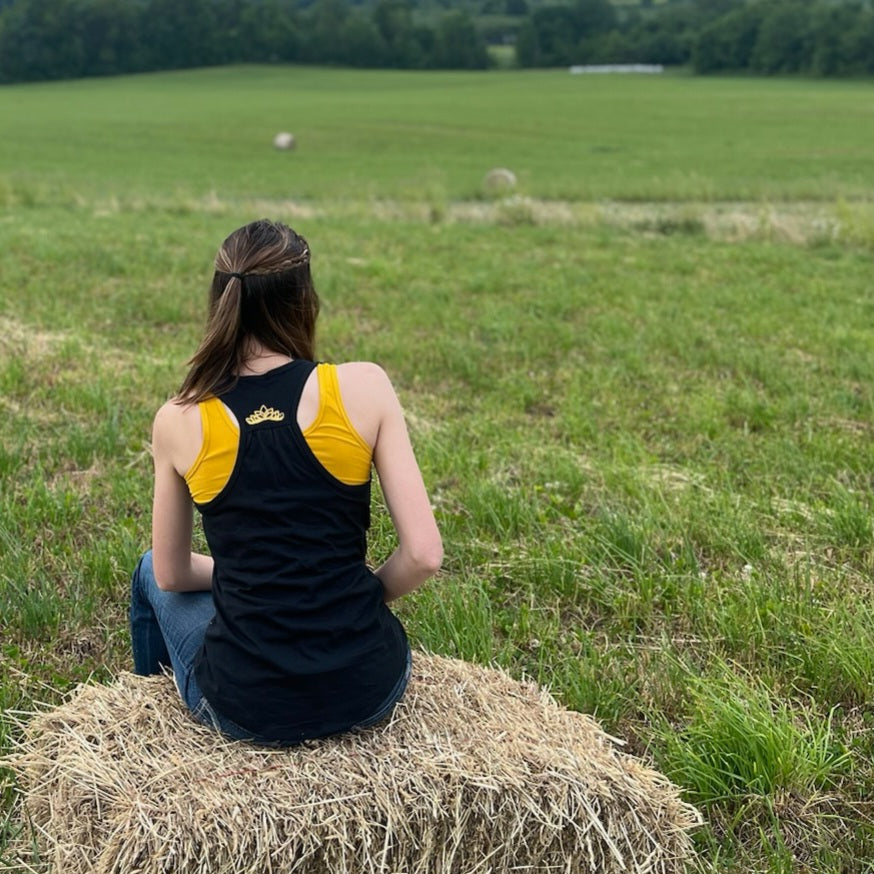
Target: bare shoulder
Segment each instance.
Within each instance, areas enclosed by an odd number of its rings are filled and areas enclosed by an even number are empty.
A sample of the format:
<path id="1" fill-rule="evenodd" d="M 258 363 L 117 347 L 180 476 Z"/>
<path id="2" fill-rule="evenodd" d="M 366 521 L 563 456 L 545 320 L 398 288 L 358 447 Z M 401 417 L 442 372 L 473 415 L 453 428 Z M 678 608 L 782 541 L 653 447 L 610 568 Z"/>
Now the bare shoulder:
<path id="1" fill-rule="evenodd" d="M 343 404 L 350 421 L 358 433 L 371 447 L 375 447 L 386 423 L 403 419 L 400 405 L 389 377 L 382 367 L 372 362 L 360 361 L 337 365 L 338 381 Z"/>
<path id="2" fill-rule="evenodd" d="M 174 397 L 160 407 L 154 417 L 152 433 L 153 452 L 171 462 L 178 469 L 187 469 L 186 465 L 193 461 L 192 451 L 196 454 L 201 438 L 200 412 L 197 404 L 181 404 Z"/>
<path id="3" fill-rule="evenodd" d="M 181 404 L 176 398 L 171 398 L 160 407 L 154 416 L 153 431 L 163 434 L 176 431 L 181 425 L 199 418 L 199 411 L 196 404 Z"/>
<path id="4" fill-rule="evenodd" d="M 391 382 L 385 370 L 378 363 L 367 361 L 356 361 L 337 365 L 338 378 L 347 384 L 365 386 L 371 388 L 381 386 L 391 387 Z"/>
<path id="5" fill-rule="evenodd" d="M 168 435 L 180 421 L 181 406 L 172 399 L 164 403 L 157 411 L 153 420 L 153 440 L 155 441 Z"/>
<path id="6" fill-rule="evenodd" d="M 345 404 L 354 403 L 358 398 L 370 403 L 382 401 L 386 403 L 392 402 L 395 398 L 395 391 L 389 377 L 383 368 L 374 362 L 364 361 L 343 363 L 337 366 L 338 380 Z"/>

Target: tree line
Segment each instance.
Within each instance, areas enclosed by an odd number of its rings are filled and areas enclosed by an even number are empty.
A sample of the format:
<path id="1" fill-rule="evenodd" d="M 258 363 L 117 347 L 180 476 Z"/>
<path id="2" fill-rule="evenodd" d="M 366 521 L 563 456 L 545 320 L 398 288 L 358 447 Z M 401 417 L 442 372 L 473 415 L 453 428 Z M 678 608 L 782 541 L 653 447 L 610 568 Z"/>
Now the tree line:
<path id="1" fill-rule="evenodd" d="M 183 0 L 0 0 L 0 82 L 67 78 L 239 63 L 312 63 L 367 67 L 482 69 L 489 65 L 487 42 L 514 43 L 519 67 L 549 67 L 581 64 L 640 63 L 689 66 L 697 73 L 738 72 L 761 74 L 865 75 L 874 73 L 874 0 L 641 0 L 638 6 L 612 4 L 611 0 L 573 0 L 564 4 L 541 0 Z"/>
<path id="2" fill-rule="evenodd" d="M 638 63 L 690 66 L 697 73 L 738 72 L 761 74 L 864 75 L 874 73 L 874 9 L 870 0 L 693 0 L 628 8 L 616 7 L 607 0 L 580 0 L 572 5 L 543 7 L 534 11 L 519 28 L 516 41 L 519 66 L 557 66 L 577 64 Z"/>
<path id="3" fill-rule="evenodd" d="M 467 11 L 448 10 L 430 26 L 414 22 L 412 5 L 406 0 L 381 0 L 365 5 L 352 6 L 347 0 L 319 0 L 304 8 L 295 0 L 26 0 L 7 1 L 0 9 L 0 81 L 11 82 L 70 78 L 241 63 L 295 62 L 371 67 L 478 69 L 488 66 L 488 50 Z"/>

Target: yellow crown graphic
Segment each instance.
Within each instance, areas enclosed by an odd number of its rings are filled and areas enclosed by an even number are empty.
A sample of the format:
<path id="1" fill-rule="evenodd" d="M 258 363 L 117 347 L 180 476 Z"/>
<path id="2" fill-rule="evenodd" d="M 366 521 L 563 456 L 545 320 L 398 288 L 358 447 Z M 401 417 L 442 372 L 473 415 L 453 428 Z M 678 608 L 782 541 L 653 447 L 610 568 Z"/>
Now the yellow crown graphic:
<path id="1" fill-rule="evenodd" d="M 285 417 L 284 413 L 273 408 L 262 404 L 260 408 L 252 412 L 245 420 L 249 425 L 255 425 L 267 421 L 282 421 Z"/>

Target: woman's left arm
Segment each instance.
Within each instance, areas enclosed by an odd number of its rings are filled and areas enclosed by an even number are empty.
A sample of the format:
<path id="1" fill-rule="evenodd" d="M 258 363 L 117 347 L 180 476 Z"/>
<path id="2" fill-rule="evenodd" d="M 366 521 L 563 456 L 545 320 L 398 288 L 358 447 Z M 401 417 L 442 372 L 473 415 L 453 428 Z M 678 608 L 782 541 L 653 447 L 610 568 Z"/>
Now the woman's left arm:
<path id="1" fill-rule="evenodd" d="M 192 552 L 193 506 L 185 480 L 173 464 L 179 449 L 180 435 L 184 433 L 183 408 L 171 401 L 159 409 L 153 424 L 152 444 L 154 464 L 154 490 L 152 524 L 153 567 L 158 588 L 167 591 L 185 591 L 208 590 L 212 586 L 213 557 Z"/>

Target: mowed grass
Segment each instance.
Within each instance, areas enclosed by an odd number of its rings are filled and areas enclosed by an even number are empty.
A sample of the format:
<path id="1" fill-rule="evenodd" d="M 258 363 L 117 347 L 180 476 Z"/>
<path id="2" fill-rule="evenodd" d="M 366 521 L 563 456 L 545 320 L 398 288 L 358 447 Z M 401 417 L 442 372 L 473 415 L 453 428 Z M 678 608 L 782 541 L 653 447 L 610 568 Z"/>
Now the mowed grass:
<path id="1" fill-rule="evenodd" d="M 7 199 L 71 199 L 100 194 L 124 200 L 180 195 L 290 199 L 465 198 L 479 195 L 482 177 L 493 166 L 508 166 L 518 175 L 523 193 L 536 197 L 653 200 L 822 199 L 870 197 L 869 144 L 874 136 L 871 82 L 810 82 L 802 80 L 709 79 L 678 76 L 580 76 L 561 71 L 469 73 L 422 73 L 275 67 L 221 69 L 9 87 L 0 90 L 0 116 L 7 120 L 0 146 L 0 180 L 5 179 Z M 301 146 L 293 156 L 273 152 L 268 145 L 281 129 L 295 132 Z"/>
<path id="2" fill-rule="evenodd" d="M 0 708 L 19 710 L 58 700 L 75 682 L 103 680 L 130 665 L 125 617 L 128 573 L 149 539 L 151 415 L 179 382 L 200 332 L 211 258 L 225 233 L 269 208 L 309 238 L 323 307 L 319 354 L 329 360 L 379 360 L 395 379 L 444 536 L 447 558 L 440 577 L 398 607 L 417 645 L 535 677 L 569 706 L 591 713 L 680 784 L 707 818 L 698 836 L 702 871 L 865 872 L 874 853 L 870 800 L 874 787 L 871 680 L 874 667 L 872 480 L 874 465 L 874 305 L 870 233 L 824 234 L 802 243 L 781 242 L 767 230 L 738 241 L 710 238 L 698 218 L 661 224 L 539 221 L 525 203 L 507 202 L 494 220 L 454 221 L 436 200 L 478 196 L 479 176 L 503 141 L 459 99 L 456 135 L 447 128 L 452 89 L 491 89 L 521 117 L 553 114 L 564 125 L 561 97 L 545 99 L 540 82 L 602 90 L 651 107 L 638 136 L 666 137 L 658 122 L 684 102 L 717 118 L 720 94 L 763 89 L 777 112 L 786 93 L 811 106 L 862 92 L 866 85 L 674 79 L 581 80 L 556 74 L 370 74 L 274 69 L 221 71 L 0 90 L 0 101 L 37 95 L 17 124 L 35 159 L 16 158 L 10 141 L 0 143 L 7 196 L 0 227 Z M 256 95 L 282 92 L 282 82 L 330 128 L 377 132 L 395 95 L 398 119 L 413 118 L 406 134 L 384 126 L 385 150 L 359 155 L 367 170 L 344 195 L 343 174 L 354 177 L 355 149 L 328 137 L 317 155 L 272 153 L 272 121 L 256 137 L 245 123 L 222 128 L 222 155 L 188 149 L 189 137 L 216 114 L 254 119 Z M 704 152 L 711 130 L 681 147 L 700 164 L 663 162 L 663 180 L 706 165 L 737 198 L 751 184 L 763 198 L 774 176 L 732 173 Z M 428 165 L 445 168 L 422 220 L 400 220 L 377 208 L 346 210 L 340 200 L 409 199 Z M 310 162 L 308 205 L 269 196 L 271 175 L 301 159 Z M 553 180 L 572 186 L 579 166 L 554 150 L 549 180 L 523 176 L 527 194 L 547 196 Z M 817 178 L 832 198 L 870 195 L 838 160 Z M 91 115 L 68 114 L 68 137 L 42 142 L 37 134 L 78 92 Z M 621 196 L 625 180 L 615 168 L 592 189 L 569 188 L 560 196 Z M 0 852 L 18 826 L 12 783 L 6 781 L 0 815 Z M 387 516 L 375 513 L 371 550 L 375 562 L 393 547 Z M 112 149 L 120 117 L 135 118 L 142 136 Z M 755 139 L 759 126 L 733 119 L 736 141 Z M 441 136 L 425 146 L 417 131 L 429 116 Z M 13 723 L 0 720 L 0 754 L 11 748 Z M 159 127 L 166 145 L 157 153 L 144 132 Z M 134 114 L 129 94 L 156 88 Z M 103 144 L 96 154 L 67 146 L 85 140 Z M 827 134 L 808 117 L 807 143 Z M 149 185 L 130 170 L 136 162 L 153 174 Z M 226 173 L 230 154 L 239 155 L 240 174 Z M 543 133 L 543 150 L 562 146 Z M 810 196 L 787 185 L 781 196 Z M 636 184 L 657 184 L 639 170 Z"/>

